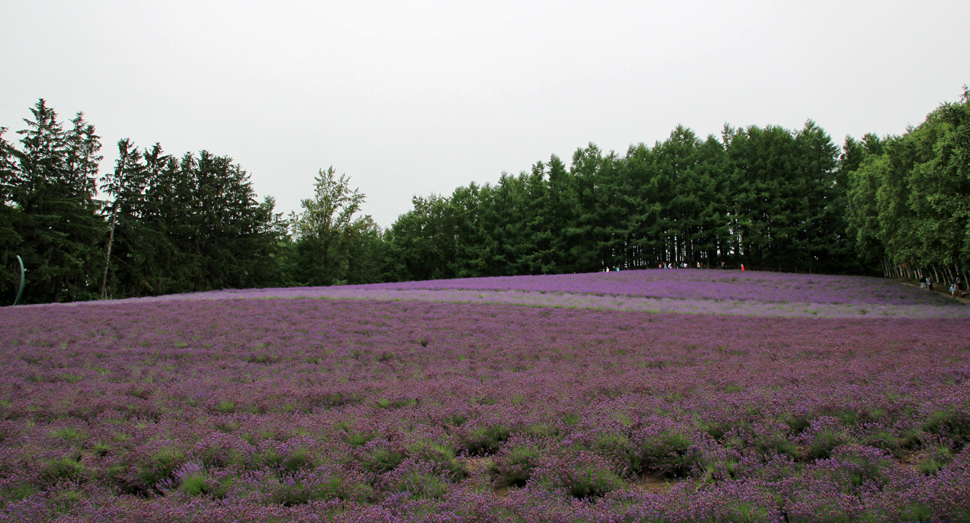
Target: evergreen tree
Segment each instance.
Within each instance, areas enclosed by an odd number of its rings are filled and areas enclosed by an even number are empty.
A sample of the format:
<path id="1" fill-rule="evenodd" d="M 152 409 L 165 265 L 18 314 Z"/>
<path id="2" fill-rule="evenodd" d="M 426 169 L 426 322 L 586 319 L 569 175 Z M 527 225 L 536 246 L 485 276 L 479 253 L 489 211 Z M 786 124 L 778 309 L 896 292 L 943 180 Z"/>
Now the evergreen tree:
<path id="1" fill-rule="evenodd" d="M 639 144 L 628 151 L 621 168 L 624 180 L 628 180 L 628 185 L 631 190 L 626 197 L 630 215 L 627 228 L 630 239 L 632 256 L 636 261 L 633 265 L 638 267 L 655 268 L 666 259 L 664 253 L 665 240 L 662 235 L 662 215 L 663 207 L 662 197 L 658 192 L 657 179 L 659 175 L 655 151 L 643 144 Z"/>
<path id="2" fill-rule="evenodd" d="M 16 179 L 16 166 L 14 162 L 14 148 L 3 136 L 7 129 L 0 126 L 0 306 L 13 302 L 20 284 L 20 269 L 16 257 L 18 253 L 16 248 L 22 244 L 22 237 L 17 233 L 18 221 L 22 219 L 21 211 L 14 201 L 13 197 Z"/>
<path id="3" fill-rule="evenodd" d="M 658 147 L 659 174 L 668 188 L 664 213 L 670 248 L 668 259 L 676 265 L 684 263 L 692 266 L 699 260 L 694 251 L 694 242 L 703 239 L 702 218 L 705 205 L 701 198 L 705 196 L 701 176 L 697 169 L 699 140 L 691 130 L 678 126 L 666 141 Z"/>
<path id="4" fill-rule="evenodd" d="M 549 273 L 558 274 L 576 272 L 577 267 L 571 256 L 571 251 L 577 239 L 576 230 L 570 230 L 574 217 L 577 196 L 572 183 L 573 178 L 560 158 L 553 154 L 546 166 L 548 185 L 547 197 L 544 213 L 547 217 L 548 231 L 551 236 L 549 254 L 544 260 L 543 269 Z"/>
<path id="5" fill-rule="evenodd" d="M 572 188 L 570 218 L 566 223 L 565 232 L 569 246 L 567 253 L 570 261 L 572 272 L 586 272 L 599 271 L 605 268 L 603 254 L 598 245 L 596 234 L 597 224 L 597 214 L 598 176 L 603 160 L 601 152 L 595 144 L 589 143 L 587 147 L 578 149 L 574 152 L 569 173 Z"/>
<path id="6" fill-rule="evenodd" d="M 7 145 L 8 187 L 10 203 L 20 211 L 14 225 L 19 242 L 8 249 L 20 252 L 29 272 L 23 302 L 71 301 L 96 297 L 97 285 L 93 276 L 97 271 L 100 246 L 106 232 L 104 222 L 99 213 L 101 205 L 95 199 L 100 142 L 93 126 L 84 120 L 82 112 L 77 114 L 69 131 L 65 131 L 54 110 L 42 99 L 31 109 L 33 120 L 25 119 L 28 128 L 17 133 L 21 135 L 21 151 Z"/>
<path id="7" fill-rule="evenodd" d="M 715 266 L 729 255 L 730 243 L 730 229 L 728 217 L 728 203 L 727 199 L 730 189 L 724 145 L 714 135 L 709 135 L 705 141 L 697 143 L 695 151 L 695 192 L 699 202 L 698 229 L 691 239 L 695 256 L 693 261 L 709 267 Z"/>
<path id="8" fill-rule="evenodd" d="M 813 272 L 855 272 L 855 268 L 851 263 L 853 259 L 853 249 L 846 232 L 847 176 L 838 169 L 838 149 L 829 136 L 810 119 L 795 137 L 795 145 L 799 160 L 799 168 L 797 172 L 798 183 L 794 186 L 799 205 L 792 209 L 794 223 L 800 227 L 792 241 L 797 257 L 794 264 L 795 270 Z"/>
<path id="9" fill-rule="evenodd" d="M 481 223 L 482 203 L 481 199 L 482 191 L 473 181 L 468 187 L 460 187 L 456 189 L 448 200 L 449 213 L 453 220 L 455 240 L 454 249 L 454 260 L 451 270 L 455 277 L 479 277 L 485 275 L 486 265 L 482 251 L 485 247 L 486 239 Z"/>
<path id="10" fill-rule="evenodd" d="M 106 174 L 102 179 L 101 190 L 112 197 L 108 218 L 110 227 L 105 262 L 105 272 L 102 276 L 102 283 L 105 288 L 102 297 L 115 296 L 136 296 L 153 293 L 144 275 L 148 269 L 142 259 L 148 247 L 142 240 L 141 235 L 143 231 L 140 214 L 144 212 L 144 193 L 148 184 L 147 169 L 142 155 L 128 138 L 118 141 L 119 158 L 116 162 L 115 170 Z"/>
<path id="11" fill-rule="evenodd" d="M 164 154 L 159 144 L 140 153 L 127 139 L 119 141 L 119 157 L 115 171 L 104 178 L 102 188 L 113 197 L 109 219 L 114 225 L 108 287 L 112 296 L 135 296 L 229 288 L 242 288 L 280 284 L 278 251 L 280 236 L 279 215 L 273 214 L 274 201 L 270 198 L 258 203 L 247 173 L 228 157 L 220 157 L 203 150 L 198 157 L 189 152 L 180 159 Z"/>
<path id="12" fill-rule="evenodd" d="M 791 132 L 783 128 L 770 126 L 763 129 L 755 126 L 733 131 L 727 144 L 727 154 L 731 163 L 733 192 L 731 214 L 736 217 L 734 230 L 737 238 L 739 261 L 751 268 L 779 270 L 791 270 L 795 268 L 794 240 L 804 219 L 800 212 L 805 207 L 805 197 L 799 192 L 803 181 L 798 176 L 798 157 Z"/>
<path id="13" fill-rule="evenodd" d="M 522 247 L 519 260 L 521 273 L 535 275 L 546 274 L 544 266 L 547 261 L 550 247 L 549 242 L 551 237 L 550 224 L 544 212 L 548 195 L 548 189 L 543 170 L 534 165 L 529 172 L 522 171 L 519 176 L 522 194 L 521 199 L 524 214 L 520 240 Z"/>

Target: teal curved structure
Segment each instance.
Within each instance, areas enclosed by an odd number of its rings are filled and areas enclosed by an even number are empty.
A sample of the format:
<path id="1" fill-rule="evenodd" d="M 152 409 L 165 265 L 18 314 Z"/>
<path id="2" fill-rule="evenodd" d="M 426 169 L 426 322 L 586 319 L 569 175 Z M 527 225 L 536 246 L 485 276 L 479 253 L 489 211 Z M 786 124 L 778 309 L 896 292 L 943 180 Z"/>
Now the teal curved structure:
<path id="1" fill-rule="evenodd" d="M 16 298 L 14 303 L 15 307 L 19 302 L 22 296 L 25 284 L 25 268 L 21 257 L 17 254 L 17 258 L 20 265 L 21 276 L 19 290 Z"/>

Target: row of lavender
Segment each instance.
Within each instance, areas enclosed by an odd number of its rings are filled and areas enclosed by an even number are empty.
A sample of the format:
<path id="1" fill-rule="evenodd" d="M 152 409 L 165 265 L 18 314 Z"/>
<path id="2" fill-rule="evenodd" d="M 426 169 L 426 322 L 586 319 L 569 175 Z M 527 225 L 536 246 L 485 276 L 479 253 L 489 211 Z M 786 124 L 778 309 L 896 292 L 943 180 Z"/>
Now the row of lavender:
<path id="1" fill-rule="evenodd" d="M 623 296 L 533 291 L 503 290 L 425 289 L 393 289 L 364 286 L 335 286 L 312 288 L 254 289 L 243 291 L 222 291 L 143 299 L 135 301 L 177 300 L 262 299 L 293 299 L 300 298 L 396 301 L 413 301 L 524 306 L 656 313 L 796 318 L 927 318 L 962 320 L 970 319 L 970 308 L 959 305 L 958 301 L 939 297 L 944 303 L 890 304 L 795 303 L 763 302 L 746 300 L 679 299 Z"/>
<path id="2" fill-rule="evenodd" d="M 778 273 L 771 272 L 699 269 L 652 269 L 601 273 L 475 278 L 361 285 L 360 289 L 427 289 L 508 290 L 684 299 L 749 300 L 760 302 L 785 303 L 869 304 L 877 305 L 922 304 L 942 305 L 949 303 L 941 296 L 900 285 L 892 280 L 873 277 Z"/>
<path id="3" fill-rule="evenodd" d="M 745 271 L 684 269 L 661 270 L 657 269 L 601 273 L 454 279 L 329 287 L 213 291 L 186 296 L 169 296 L 162 299 L 216 299 L 228 297 L 252 298 L 271 297 L 357 297 L 370 300 L 385 294 L 391 296 L 427 293 L 443 293 L 443 299 L 467 300 L 476 293 L 513 293 L 531 295 L 534 300 L 540 295 L 640 298 L 669 301 L 754 304 L 763 308 L 778 305 L 812 304 L 824 306 L 829 309 L 843 307 L 865 310 L 866 306 L 919 308 L 921 316 L 938 315 L 944 309 L 962 309 L 959 302 L 939 293 L 925 291 L 882 278 Z M 541 306 L 549 305 L 548 298 L 537 300 Z M 928 314 L 934 308 L 938 312 Z"/>
<path id="4" fill-rule="evenodd" d="M 970 319 L 970 309 L 957 300 L 938 292 L 930 292 L 884 279 L 861 277 L 716 270 L 649 270 L 545 276 L 526 276 L 462 279 L 347 286 L 233 290 L 158 297 L 150 300 L 215 299 L 239 298 L 246 299 L 311 298 L 519 305 L 529 306 L 711 315 L 829 318 L 929 318 L 963 320 Z"/>
<path id="5" fill-rule="evenodd" d="M 962 320 L 825 320 L 689 316 L 450 304 L 307 300 L 186 300 L 0 309 L 0 337 L 6 350 L 0 369 L 0 489 L 4 518 L 187 520 L 200 521 L 290 519 L 473 521 L 488 517 L 516 521 L 875 521 L 970 517 L 970 330 Z"/>

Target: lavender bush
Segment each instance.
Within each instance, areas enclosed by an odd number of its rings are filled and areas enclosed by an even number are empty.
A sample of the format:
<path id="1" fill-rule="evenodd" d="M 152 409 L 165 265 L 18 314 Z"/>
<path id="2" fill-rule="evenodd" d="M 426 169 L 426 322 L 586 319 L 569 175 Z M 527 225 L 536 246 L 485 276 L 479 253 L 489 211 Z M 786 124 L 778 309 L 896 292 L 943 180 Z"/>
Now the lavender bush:
<path id="1" fill-rule="evenodd" d="M 892 280 L 865 277 L 706 270 L 648 270 L 549 276 L 524 276 L 429 281 L 330 287 L 216 291 L 185 296 L 164 297 L 159 299 L 294 298 L 320 298 L 503 304 L 549 307 L 677 313 L 792 317 L 847 317 L 970 318 L 970 309 L 945 296 L 902 285 Z"/>
<path id="2" fill-rule="evenodd" d="M 563 275 L 495 277 L 379 284 L 362 286 L 360 288 L 395 289 L 516 290 L 521 291 L 685 299 L 746 300 L 778 303 L 883 304 L 943 303 L 939 296 L 925 292 L 915 292 L 888 279 L 865 277 L 742 271 L 681 269 L 667 270 L 643 270 Z"/>
<path id="3" fill-rule="evenodd" d="M 195 521 L 331 520 L 336 521 L 881 521 L 948 520 L 970 517 L 970 330 L 965 320 L 860 317 L 827 319 L 658 314 L 604 310 L 406 301 L 288 299 L 233 299 L 224 292 L 219 299 L 164 299 L 0 309 L 0 335 L 5 357 L 0 367 L 0 519 Z"/>

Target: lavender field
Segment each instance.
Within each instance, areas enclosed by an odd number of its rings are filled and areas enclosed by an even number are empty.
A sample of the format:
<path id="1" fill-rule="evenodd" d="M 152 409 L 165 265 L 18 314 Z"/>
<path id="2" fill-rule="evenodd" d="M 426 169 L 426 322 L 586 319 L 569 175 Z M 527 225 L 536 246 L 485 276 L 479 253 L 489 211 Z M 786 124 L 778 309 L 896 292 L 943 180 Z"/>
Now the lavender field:
<path id="1" fill-rule="evenodd" d="M 831 317 L 970 318 L 970 309 L 938 293 L 922 292 L 891 280 L 862 277 L 684 269 L 680 270 L 649 270 L 571 275 L 481 278 L 327 287 L 215 291 L 190 295 L 191 299 L 258 298 L 322 298 L 503 304 L 549 307 L 675 313 L 789 317 Z M 169 299 L 186 299 L 186 296 L 173 296 Z"/>
<path id="2" fill-rule="evenodd" d="M 631 273 L 431 282 L 323 290 L 225 292 L 152 299 L 0 309 L 0 421 L 0 519 L 80 521 L 583 521 L 625 522 L 750 521 L 940 521 L 970 518 L 970 333 L 964 305 L 884 280 L 708 271 L 644 271 Z M 621 310 L 617 307 L 532 301 L 513 306 L 455 293 L 518 292 L 536 296 L 660 299 L 664 288 L 686 300 L 751 302 L 742 315 L 711 311 L 680 314 Z M 784 317 L 771 308 L 786 294 L 809 306 L 884 307 L 892 316 Z"/>

